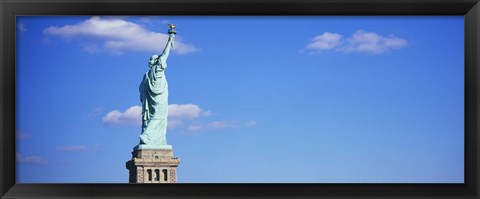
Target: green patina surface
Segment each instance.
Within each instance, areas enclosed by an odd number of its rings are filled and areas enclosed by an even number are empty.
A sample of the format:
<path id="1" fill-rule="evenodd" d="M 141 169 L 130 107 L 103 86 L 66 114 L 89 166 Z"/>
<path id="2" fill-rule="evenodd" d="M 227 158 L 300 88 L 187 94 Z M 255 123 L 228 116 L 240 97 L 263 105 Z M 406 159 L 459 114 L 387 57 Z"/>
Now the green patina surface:
<path id="1" fill-rule="evenodd" d="M 172 149 L 172 145 L 167 145 L 166 136 L 168 109 L 168 86 L 164 71 L 167 67 L 166 61 L 173 46 L 176 32 L 171 24 L 169 32 L 169 37 L 166 46 L 160 55 L 152 55 L 148 63 L 149 69 L 145 73 L 139 88 L 140 94 L 140 100 L 142 104 L 142 131 L 140 136 L 140 143 L 133 149 Z"/>

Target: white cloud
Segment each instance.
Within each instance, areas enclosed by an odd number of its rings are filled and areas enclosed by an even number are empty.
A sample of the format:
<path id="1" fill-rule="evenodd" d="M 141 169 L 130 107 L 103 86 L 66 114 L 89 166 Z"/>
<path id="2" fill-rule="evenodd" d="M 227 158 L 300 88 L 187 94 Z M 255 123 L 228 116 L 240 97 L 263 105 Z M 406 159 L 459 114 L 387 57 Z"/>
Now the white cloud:
<path id="1" fill-rule="evenodd" d="M 248 127 L 250 127 L 256 124 L 256 122 L 252 120 L 246 122 L 238 121 L 233 121 L 223 120 L 221 121 L 217 121 L 209 122 L 207 125 L 208 127 L 212 129 L 229 128 Z"/>
<path id="2" fill-rule="evenodd" d="M 170 24 L 169 23 L 169 22 L 166 18 L 165 20 L 165 16 L 145 16 L 137 18 L 139 23 L 137 24 L 141 25 L 146 28 L 153 28 L 151 29 L 158 27 L 168 27 L 164 25 Z"/>
<path id="3" fill-rule="evenodd" d="M 377 54 L 386 52 L 392 49 L 397 49 L 403 47 L 407 45 L 407 40 L 401 38 L 394 35 L 384 36 L 378 34 L 374 32 L 368 32 L 364 30 L 357 30 L 352 36 L 346 39 L 342 39 L 342 35 L 335 33 L 331 33 L 327 32 L 314 38 L 311 43 L 306 46 L 305 49 L 311 51 L 320 51 L 331 50 L 343 52 L 356 52 L 373 54 Z"/>
<path id="4" fill-rule="evenodd" d="M 206 116 L 211 115 L 211 111 L 203 111 L 198 105 L 192 104 L 170 104 L 168 108 L 169 110 L 168 116 L 171 118 L 190 119 L 197 118 L 201 116 Z"/>
<path id="5" fill-rule="evenodd" d="M 205 116 L 206 117 L 211 116 L 214 114 L 210 111 L 202 111 L 201 114 L 201 116 Z"/>
<path id="6" fill-rule="evenodd" d="M 190 124 L 187 128 L 188 131 L 197 131 L 203 129 L 203 125 L 198 123 L 194 123 L 196 124 Z"/>
<path id="7" fill-rule="evenodd" d="M 370 53 L 376 54 L 385 52 L 391 49 L 401 48 L 407 44 L 407 40 L 391 35 L 385 37 L 373 32 L 368 32 L 364 30 L 358 30 L 353 34 L 351 38 L 348 39 L 348 46 L 345 46 L 344 50 L 348 52 L 350 51 Z"/>
<path id="8" fill-rule="evenodd" d="M 180 125 L 181 123 L 182 125 L 182 120 L 176 119 L 168 119 L 167 122 L 167 128 L 172 129 L 173 129 Z"/>
<path id="9" fill-rule="evenodd" d="M 69 145 L 65 146 L 57 147 L 57 149 L 62 151 L 71 152 L 86 151 L 87 149 L 87 147 L 82 145 Z"/>
<path id="10" fill-rule="evenodd" d="M 103 17 L 93 17 L 81 23 L 71 25 L 67 25 L 60 27 L 54 26 L 44 29 L 44 34 L 51 35 L 60 36 L 64 38 L 70 38 L 81 37 L 88 40 L 88 45 L 83 44 L 83 49 L 88 52 L 97 52 L 100 50 L 104 50 L 114 54 L 121 54 L 126 51 L 144 51 L 160 53 L 168 38 L 167 34 L 155 32 L 145 29 L 142 25 L 127 21 L 123 18 Z M 188 54 L 199 50 L 198 48 L 191 44 L 184 43 L 181 38 L 177 37 L 172 51 L 179 54 Z M 94 41 L 100 39 L 102 44 L 90 44 Z"/>
<path id="11" fill-rule="evenodd" d="M 221 121 L 214 121 L 207 124 L 208 127 L 216 129 L 221 128 L 233 128 L 241 126 L 239 125 L 241 124 L 237 121 L 228 121 L 225 120 Z"/>
<path id="12" fill-rule="evenodd" d="M 312 39 L 312 43 L 308 44 L 306 48 L 309 49 L 321 49 L 319 50 L 331 49 L 340 45 L 341 40 L 342 36 L 340 34 L 334 33 L 326 32 L 321 35 L 317 36 Z"/>
<path id="13" fill-rule="evenodd" d="M 116 110 L 110 112 L 106 114 L 107 115 L 103 117 L 103 123 L 106 124 L 119 124 L 132 125 L 136 125 L 140 126 L 141 125 L 142 107 L 140 106 L 132 106 L 123 112 Z"/>
<path id="14" fill-rule="evenodd" d="M 211 111 L 205 111 L 201 109 L 198 105 L 192 104 L 170 104 L 168 107 L 168 113 L 167 128 L 174 128 L 182 123 L 186 120 L 191 120 L 196 118 L 209 116 L 212 114 Z M 141 126 L 142 107 L 137 105 L 138 106 L 133 106 L 122 112 L 118 110 L 115 110 L 108 113 L 103 118 L 103 124 L 119 124 L 134 125 Z"/>
<path id="15" fill-rule="evenodd" d="M 17 153 L 16 156 L 17 161 L 21 163 L 33 164 L 40 165 L 46 164 L 48 162 L 45 159 L 39 156 L 22 156 L 21 154 Z"/>
<path id="16" fill-rule="evenodd" d="M 197 131 L 206 129 L 209 130 L 215 129 L 228 128 L 249 127 L 254 125 L 255 121 L 251 120 L 246 122 L 225 120 L 208 122 L 202 122 L 202 119 L 213 115 L 212 111 L 204 110 L 195 104 L 170 104 L 168 108 L 169 108 L 167 124 L 167 128 L 172 129 L 182 126 L 189 131 Z M 115 110 L 108 113 L 103 117 L 103 123 L 106 124 L 125 125 L 129 125 L 140 126 L 141 124 L 142 106 L 132 106 L 124 111 Z"/>

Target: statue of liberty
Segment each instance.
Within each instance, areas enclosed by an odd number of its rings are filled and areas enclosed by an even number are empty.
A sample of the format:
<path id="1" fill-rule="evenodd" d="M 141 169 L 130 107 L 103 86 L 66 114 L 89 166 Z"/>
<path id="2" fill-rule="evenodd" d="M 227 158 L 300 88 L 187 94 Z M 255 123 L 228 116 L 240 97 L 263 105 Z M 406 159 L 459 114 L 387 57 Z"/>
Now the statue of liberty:
<path id="1" fill-rule="evenodd" d="M 142 103 L 142 131 L 140 136 L 140 144 L 134 148 L 136 149 L 171 149 L 172 145 L 167 145 L 166 138 L 168 107 L 168 86 L 164 71 L 167 66 L 166 61 L 169 55 L 170 51 L 174 44 L 174 40 L 176 32 L 175 25 L 169 23 L 169 37 L 166 46 L 160 55 L 153 54 L 148 62 L 149 69 L 145 73 L 139 88 L 140 94 L 140 100 Z"/>

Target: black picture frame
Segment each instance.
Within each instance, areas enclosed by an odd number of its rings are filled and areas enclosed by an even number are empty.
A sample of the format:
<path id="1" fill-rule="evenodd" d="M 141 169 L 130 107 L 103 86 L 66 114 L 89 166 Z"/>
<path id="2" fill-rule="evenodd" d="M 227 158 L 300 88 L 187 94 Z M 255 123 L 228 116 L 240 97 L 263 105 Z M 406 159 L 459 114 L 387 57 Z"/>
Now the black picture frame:
<path id="1" fill-rule="evenodd" d="M 0 4 L 1 38 L 0 36 L 1 51 L 0 56 L 1 70 L 0 143 L 0 197 L 5 198 L 374 198 L 460 198 L 467 199 L 480 198 L 479 145 L 479 94 L 480 17 L 480 5 L 478 0 L 274 0 L 231 0 L 227 1 L 217 0 L 160 0 L 106 0 L 102 1 L 86 0 L 71 0 L 67 1 L 53 0 L 1 0 Z M 348 15 L 463 15 L 465 21 L 465 183 L 461 184 L 289 184 L 283 183 L 273 184 L 165 184 L 160 186 L 148 184 L 15 184 L 15 177 L 15 72 L 15 16 L 22 15 L 201 15 Z"/>

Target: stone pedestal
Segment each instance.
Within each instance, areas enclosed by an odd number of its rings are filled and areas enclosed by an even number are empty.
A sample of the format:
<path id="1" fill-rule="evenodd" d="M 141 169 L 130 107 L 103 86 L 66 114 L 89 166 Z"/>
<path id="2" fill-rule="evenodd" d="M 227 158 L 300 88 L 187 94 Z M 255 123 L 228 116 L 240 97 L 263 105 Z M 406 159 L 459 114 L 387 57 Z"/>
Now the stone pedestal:
<path id="1" fill-rule="evenodd" d="M 129 171 L 129 183 L 176 183 L 177 181 L 176 169 L 180 162 L 178 158 L 173 156 L 173 149 L 134 149 L 132 153 L 132 159 L 126 162 L 126 166 Z"/>

